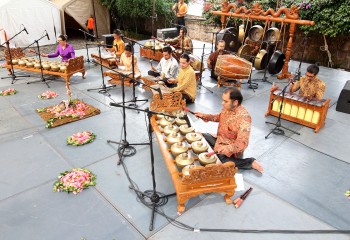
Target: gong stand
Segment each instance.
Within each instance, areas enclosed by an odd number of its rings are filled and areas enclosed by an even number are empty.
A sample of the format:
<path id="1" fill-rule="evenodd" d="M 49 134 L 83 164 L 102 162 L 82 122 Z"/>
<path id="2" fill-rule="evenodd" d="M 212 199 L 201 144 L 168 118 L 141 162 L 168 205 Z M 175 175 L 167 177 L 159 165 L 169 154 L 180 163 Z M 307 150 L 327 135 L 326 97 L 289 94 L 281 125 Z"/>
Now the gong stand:
<path id="1" fill-rule="evenodd" d="M 15 37 L 24 31 L 26 31 L 25 27 L 24 29 L 23 29 L 12 37 L 6 41 L 1 45 L 2 47 L 5 43 L 6 45 L 6 47 L 9 54 L 9 57 L 11 69 L 11 76 L 7 77 L 1 77 L 1 79 L 13 78 L 11 84 L 15 84 L 14 83 L 17 79 L 15 78 L 26 77 L 30 77 L 30 75 L 23 75 L 19 76 L 15 74 L 12 61 L 12 55 L 10 45 L 10 40 L 14 39 Z M 32 42 L 31 46 L 33 44 Z"/>
<path id="2" fill-rule="evenodd" d="M 265 123 L 270 124 L 275 126 L 269 133 L 269 134 L 265 136 L 265 139 L 267 139 L 271 133 L 273 133 L 277 135 L 284 135 L 285 133 L 283 129 L 290 131 L 298 135 L 300 135 L 301 134 L 293 130 L 283 126 L 281 123 L 281 119 L 283 106 L 285 95 L 286 90 L 290 83 L 293 83 L 294 79 L 292 77 L 284 87 L 281 93 L 274 98 L 276 99 L 273 99 L 272 103 L 275 101 L 281 96 L 281 102 L 279 108 L 279 113 L 278 118 L 276 123 L 268 122 L 270 121 L 265 121 Z"/>
<path id="3" fill-rule="evenodd" d="M 154 165 L 154 154 L 153 149 L 152 130 L 151 119 L 152 115 L 157 114 L 165 116 L 173 117 L 173 116 L 166 114 L 158 112 L 150 111 L 149 108 L 143 109 L 139 109 L 127 106 L 117 103 L 110 103 L 111 106 L 120 107 L 124 109 L 129 109 L 137 111 L 141 111 L 147 113 L 148 121 L 148 131 L 149 143 L 146 144 L 150 146 L 151 169 L 152 183 L 152 190 L 147 190 L 143 192 L 135 188 L 136 187 L 132 184 L 128 187 L 135 191 L 139 197 L 143 199 L 147 206 L 151 207 L 152 211 L 151 215 L 151 219 L 149 227 L 149 231 L 153 231 L 154 227 L 154 221 L 155 213 L 158 207 L 165 205 L 168 201 L 168 197 L 175 196 L 176 193 L 165 195 L 157 192 L 156 187 L 155 172 Z"/>
<path id="4" fill-rule="evenodd" d="M 247 9 L 246 7 L 242 7 L 238 8 L 236 4 L 232 3 L 229 4 L 226 0 L 222 4 L 222 11 L 213 11 L 212 14 L 221 15 L 222 30 L 226 27 L 227 16 L 241 18 L 253 19 L 265 21 L 276 22 L 282 22 L 290 24 L 289 33 L 289 39 L 287 44 L 285 61 L 283 66 L 282 71 L 278 76 L 278 79 L 289 78 L 290 74 L 288 71 L 288 66 L 291 55 L 291 51 L 293 40 L 294 34 L 296 29 L 296 25 L 307 25 L 314 26 L 316 22 L 307 20 L 299 20 L 299 8 L 293 5 L 292 5 L 290 9 L 284 7 L 280 8 L 277 12 L 271 8 L 266 11 L 262 11 L 262 5 L 258 3 L 254 3 L 251 9 Z M 234 11 L 230 12 L 231 9 L 234 9 Z M 286 16 L 281 18 L 281 15 Z"/>

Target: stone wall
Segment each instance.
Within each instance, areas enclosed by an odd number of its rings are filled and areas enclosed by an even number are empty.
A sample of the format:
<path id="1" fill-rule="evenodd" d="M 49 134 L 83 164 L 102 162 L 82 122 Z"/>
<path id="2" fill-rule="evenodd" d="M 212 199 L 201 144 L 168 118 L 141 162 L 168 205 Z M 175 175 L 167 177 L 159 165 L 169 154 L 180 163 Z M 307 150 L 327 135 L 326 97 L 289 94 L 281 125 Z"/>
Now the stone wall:
<path id="1" fill-rule="evenodd" d="M 335 38 L 326 37 L 328 48 L 330 52 L 333 64 L 332 68 L 341 68 L 350 71 L 350 36 L 340 36 Z M 318 62 L 320 65 L 332 67 L 328 64 L 329 58 L 327 53 L 324 49 L 325 43 L 323 35 L 314 34 L 307 36 L 307 40 L 304 55 L 303 62 L 313 63 Z M 189 36 L 193 39 L 211 43 L 212 41 L 212 32 L 218 32 L 220 28 L 205 24 L 202 18 L 191 16 L 189 16 L 186 21 L 186 25 L 188 28 Z M 304 33 L 297 28 L 296 32 L 293 39 L 292 52 L 291 59 L 298 61 L 302 58 Z M 284 41 L 286 46 L 288 39 L 288 35 Z M 286 35 L 289 34 L 288 30 L 287 28 Z"/>

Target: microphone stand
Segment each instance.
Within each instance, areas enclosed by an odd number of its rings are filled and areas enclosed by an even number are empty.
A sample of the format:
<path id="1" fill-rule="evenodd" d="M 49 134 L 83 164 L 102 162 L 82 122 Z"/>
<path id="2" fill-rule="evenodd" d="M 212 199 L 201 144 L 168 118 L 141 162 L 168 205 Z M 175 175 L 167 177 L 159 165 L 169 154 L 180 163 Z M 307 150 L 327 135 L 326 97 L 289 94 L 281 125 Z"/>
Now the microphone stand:
<path id="1" fill-rule="evenodd" d="M 297 68 L 294 80 L 298 81 L 299 80 L 301 75 L 301 70 L 300 72 L 301 67 L 304 57 L 305 48 L 307 44 L 307 35 L 305 35 L 303 40 L 302 43 L 303 45 L 302 54 L 299 64 L 298 68 Z"/>
<path id="2" fill-rule="evenodd" d="M 201 87 L 203 87 L 211 93 L 213 93 L 213 91 L 212 91 L 207 87 L 202 84 L 202 80 L 203 66 L 203 60 L 205 53 L 204 55 L 205 48 L 205 44 L 203 44 L 203 47 L 201 59 L 200 70 L 200 74 L 198 84 L 198 86 L 201 90 Z"/>
<path id="3" fill-rule="evenodd" d="M 123 114 L 123 140 L 120 142 L 115 141 L 111 140 L 107 140 L 107 143 L 112 143 L 121 145 L 118 150 L 119 150 L 119 160 L 117 164 L 118 165 L 120 165 L 122 160 L 122 156 L 131 156 L 135 154 L 137 150 L 131 145 L 148 145 L 148 143 L 129 143 L 126 138 L 127 135 L 126 130 L 126 119 L 125 108 L 131 109 L 135 110 L 137 108 L 126 107 L 125 104 L 126 103 L 125 98 L 125 78 L 127 78 L 131 79 L 128 75 L 119 72 L 111 68 L 108 68 L 108 69 L 121 75 L 122 77 L 122 102 L 120 103 L 110 103 L 111 106 L 114 106 L 118 105 L 119 107 L 123 106 L 122 116 Z M 157 89 L 142 82 L 141 81 L 137 81 L 137 82 L 157 91 L 161 94 L 161 92 L 159 88 Z M 132 79 L 134 83 L 135 79 Z M 162 95 L 160 95 L 161 97 L 162 99 Z"/>
<path id="4" fill-rule="evenodd" d="M 86 90 L 88 91 L 92 91 L 96 90 L 99 92 L 97 93 L 107 94 L 109 97 L 110 95 L 108 91 L 108 90 L 113 88 L 116 86 L 109 86 L 107 87 L 104 80 L 103 67 L 101 53 L 101 44 L 98 44 L 97 43 L 100 62 L 98 63 L 94 61 L 96 63 L 100 65 L 100 69 L 102 78 L 102 83 L 101 87 L 97 88 L 89 89 Z M 97 44 L 92 44 L 92 45 L 96 45 Z M 89 45 L 91 44 L 86 44 Z"/>
<path id="5" fill-rule="evenodd" d="M 77 29 L 80 31 L 84 33 L 85 45 L 87 54 L 87 58 L 86 62 L 90 63 L 91 62 L 89 58 L 88 47 L 87 39 L 87 35 L 91 36 L 95 41 L 96 37 L 97 36 L 92 35 L 89 33 L 81 29 Z"/>
<path id="6" fill-rule="evenodd" d="M 161 114 L 165 116 L 169 116 L 173 117 L 173 116 L 157 112 L 151 111 L 147 108 L 144 110 L 126 106 L 123 104 L 114 103 L 110 103 L 111 106 L 121 107 L 123 108 L 123 112 L 125 112 L 124 108 L 140 111 L 147 113 L 148 121 L 148 131 L 149 143 L 146 144 L 150 146 L 151 167 L 152 183 L 152 190 L 147 190 L 143 192 L 135 188 L 132 184 L 129 188 L 133 190 L 144 199 L 146 198 L 149 199 L 151 208 L 152 208 L 151 219 L 149 227 L 149 231 L 153 231 L 154 225 L 153 227 L 154 221 L 155 213 L 158 207 L 165 205 L 168 201 L 168 197 L 174 196 L 177 194 L 175 193 L 167 195 L 161 194 L 156 190 L 156 185 L 154 165 L 154 155 L 153 148 L 152 133 L 151 118 L 153 114 Z"/>
<path id="7" fill-rule="evenodd" d="M 273 83 L 267 80 L 269 78 L 265 75 L 267 74 L 267 69 L 271 59 L 269 56 L 269 45 L 270 45 L 268 41 L 266 42 L 267 46 L 267 48 L 266 46 L 268 56 L 266 57 L 265 64 L 264 74 L 262 78 L 260 79 L 251 79 L 251 81 L 259 81 L 266 82 L 271 84 Z"/>
<path id="8" fill-rule="evenodd" d="M 276 101 L 279 96 L 282 96 L 282 99 L 279 108 L 279 113 L 278 118 L 276 123 L 268 122 L 270 121 L 265 121 L 265 123 L 273 125 L 275 125 L 276 126 L 272 129 L 271 130 L 268 135 L 264 136 L 266 140 L 270 134 L 273 133 L 277 135 L 283 135 L 286 133 L 282 130 L 285 129 L 294 133 L 298 135 L 300 135 L 300 133 L 286 127 L 282 126 L 281 121 L 282 111 L 285 94 L 286 90 L 290 83 L 288 80 L 288 82 L 285 86 L 280 94 L 276 96 L 276 97 L 272 102 Z"/>
<path id="9" fill-rule="evenodd" d="M 148 99 L 137 99 L 135 91 L 136 84 L 135 77 L 135 71 L 134 48 L 134 44 L 137 42 L 133 40 L 124 36 L 123 38 L 124 38 L 131 42 L 132 52 L 132 62 L 131 60 L 132 66 L 132 70 L 133 88 L 132 99 L 128 101 L 126 101 L 126 103 L 130 103 L 129 107 L 130 106 L 138 107 L 137 106 L 136 102 L 142 101 L 144 102 L 148 102 Z"/>
<path id="10" fill-rule="evenodd" d="M 19 32 L 9 39 L 1 45 L 2 47 L 5 43 L 6 44 L 8 53 L 9 53 L 10 60 L 11 72 L 11 76 L 7 77 L 1 77 L 1 79 L 13 78 L 12 79 L 11 85 L 12 83 L 13 85 L 16 80 L 16 78 L 25 77 L 30 77 L 30 75 L 21 75 L 19 76 L 15 74 L 12 61 L 12 57 L 11 50 L 9 42 L 13 39 L 18 35 L 24 31 L 25 31 L 25 28 Z"/>
<path id="11" fill-rule="evenodd" d="M 56 80 L 53 78 L 44 78 L 42 63 L 40 50 L 39 41 L 43 38 L 48 36 L 46 35 L 45 35 L 43 36 L 37 40 L 36 40 L 31 44 L 29 46 L 35 43 L 36 43 L 37 51 L 38 51 L 37 54 L 39 58 L 39 60 L 41 76 L 39 80 L 28 82 L 26 83 L 29 84 L 38 82 L 42 82 L 46 84 L 49 89 L 50 87 L 47 81 L 48 80 Z"/>

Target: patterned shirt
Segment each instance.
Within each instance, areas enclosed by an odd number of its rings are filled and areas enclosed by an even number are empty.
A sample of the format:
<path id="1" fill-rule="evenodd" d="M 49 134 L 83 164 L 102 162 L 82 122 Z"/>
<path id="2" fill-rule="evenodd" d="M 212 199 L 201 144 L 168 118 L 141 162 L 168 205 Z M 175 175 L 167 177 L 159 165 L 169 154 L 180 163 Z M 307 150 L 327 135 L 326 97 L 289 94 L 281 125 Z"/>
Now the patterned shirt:
<path id="1" fill-rule="evenodd" d="M 183 92 L 187 94 L 190 97 L 192 101 L 194 101 L 196 97 L 196 80 L 195 73 L 192 67 L 190 66 L 186 67 L 188 68 L 183 69 L 181 68 L 178 75 L 176 79 L 178 82 L 176 87 L 167 89 L 171 92 Z"/>
<path id="2" fill-rule="evenodd" d="M 299 81 L 295 82 L 294 83 L 290 89 L 294 92 L 299 90 L 299 94 L 304 97 L 308 97 L 320 100 L 323 98 L 325 90 L 325 84 L 323 81 L 316 77 L 314 79 L 310 80 L 306 77 L 308 76 L 302 76 Z"/>
<path id="3" fill-rule="evenodd" d="M 241 105 L 236 108 L 232 110 L 224 110 L 219 114 L 205 114 L 203 118 L 205 120 L 219 122 L 218 130 L 217 135 L 217 139 L 216 143 L 214 147 L 214 151 L 217 151 L 219 146 L 225 145 L 229 150 L 230 154 L 227 156 L 230 157 L 233 155 L 237 157 L 241 155 L 247 147 L 249 142 L 250 133 L 251 125 L 251 118 L 245 107 Z"/>
<path id="4" fill-rule="evenodd" d="M 65 62 L 72 58 L 75 58 L 75 52 L 73 46 L 67 43 L 65 48 L 64 50 L 60 44 L 57 47 L 56 52 L 52 54 L 48 54 L 48 58 L 54 58 L 60 56 L 62 57 L 62 62 Z"/>

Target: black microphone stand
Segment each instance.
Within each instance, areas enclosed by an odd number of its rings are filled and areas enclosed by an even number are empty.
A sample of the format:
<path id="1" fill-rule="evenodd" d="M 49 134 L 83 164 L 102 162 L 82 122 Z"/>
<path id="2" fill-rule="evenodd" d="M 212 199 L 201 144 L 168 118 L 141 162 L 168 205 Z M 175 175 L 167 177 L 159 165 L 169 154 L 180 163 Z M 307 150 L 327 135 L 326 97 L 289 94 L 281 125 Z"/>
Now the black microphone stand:
<path id="1" fill-rule="evenodd" d="M 97 39 L 95 35 L 91 35 L 91 34 L 81 29 L 77 29 L 80 31 L 84 33 L 85 45 L 87 54 L 87 58 L 86 62 L 90 63 L 91 62 L 89 58 L 88 45 L 87 40 L 88 42 L 87 38 L 87 35 L 91 37 L 95 40 Z"/>
<path id="2" fill-rule="evenodd" d="M 198 82 L 198 86 L 201 90 L 201 87 L 203 87 L 211 93 L 213 93 L 213 91 L 212 91 L 207 87 L 202 84 L 202 80 L 203 66 L 203 60 L 205 53 L 204 55 L 205 48 L 205 44 L 203 44 L 203 47 L 201 59 L 200 70 L 200 74 Z"/>
<path id="3" fill-rule="evenodd" d="M 1 79 L 13 78 L 12 79 L 11 85 L 12 83 L 13 85 L 16 80 L 16 78 L 25 77 L 30 77 L 30 75 L 21 75 L 19 76 L 15 74 L 12 61 L 12 57 L 10 45 L 9 41 L 15 38 L 15 37 L 24 31 L 25 31 L 25 28 L 19 32 L 9 39 L 1 45 L 2 47 L 5 43 L 6 44 L 8 53 L 9 53 L 10 60 L 11 72 L 11 76 L 7 77 L 1 77 Z"/>
<path id="4" fill-rule="evenodd" d="M 157 112 L 151 111 L 147 108 L 144 110 L 126 106 L 122 104 L 114 103 L 110 103 L 111 106 L 121 107 L 123 108 L 123 112 L 125 112 L 124 108 L 140 111 L 147 113 L 148 121 L 148 131 L 149 143 L 146 144 L 150 146 L 151 167 L 152 183 L 152 190 L 147 190 L 143 192 L 135 188 L 132 184 L 129 188 L 133 190 L 144 199 L 148 198 L 150 202 L 150 206 L 152 209 L 151 219 L 149 229 L 151 231 L 153 231 L 153 229 L 155 213 L 158 207 L 165 205 L 168 201 L 168 197 L 174 196 L 177 194 L 175 193 L 167 195 L 161 194 L 156 190 L 156 185 L 154 165 L 154 155 L 153 148 L 152 133 L 151 118 L 153 114 L 161 114 L 161 115 L 173 117 L 173 116 Z"/>
<path id="5" fill-rule="evenodd" d="M 109 90 L 115 87 L 116 86 L 109 86 L 107 87 L 104 80 L 103 67 L 101 53 L 101 47 L 102 45 L 98 43 L 97 46 L 98 46 L 98 50 L 100 62 L 98 64 L 100 65 L 100 69 L 102 78 L 102 83 L 101 87 L 97 88 L 89 89 L 86 90 L 89 91 L 93 91 L 97 90 L 99 94 L 100 93 L 103 94 L 107 94 L 109 97 L 110 95 L 108 91 Z M 92 44 L 88 44 L 86 45 L 90 45 Z M 91 45 L 95 45 L 97 44 L 93 44 Z M 95 63 L 97 63 L 96 61 Z"/>
<path id="6" fill-rule="evenodd" d="M 46 84 L 49 89 L 50 87 L 47 81 L 48 80 L 56 80 L 53 78 L 45 78 L 44 76 L 42 64 L 40 49 L 39 42 L 42 38 L 46 37 L 49 35 L 45 35 L 43 36 L 37 40 L 36 40 L 31 44 L 29 46 L 35 43 L 36 43 L 37 50 L 37 54 L 39 58 L 40 69 L 41 75 L 40 79 L 35 81 L 27 82 L 27 84 L 35 83 L 38 82 L 42 82 Z"/>
<path id="7" fill-rule="evenodd" d="M 132 99 L 128 101 L 124 102 L 126 103 L 130 103 L 129 107 L 130 106 L 132 106 L 137 107 L 136 101 L 137 102 L 141 101 L 146 102 L 149 100 L 147 99 L 137 99 L 135 89 L 137 81 L 135 81 L 135 61 L 134 56 L 135 58 L 134 51 L 134 44 L 136 43 L 140 45 L 142 45 L 133 40 L 124 36 L 123 38 L 127 39 L 131 44 L 132 56 L 132 62 L 131 60 L 132 66 L 132 76 L 133 88 Z"/>
<path id="8" fill-rule="evenodd" d="M 282 99 L 280 105 L 278 118 L 276 123 L 265 121 L 265 123 L 273 125 L 275 125 L 275 127 L 270 131 L 268 135 L 264 136 L 266 140 L 270 134 L 273 133 L 277 135 L 283 135 L 286 133 L 282 130 L 285 129 L 294 133 L 298 135 L 300 135 L 300 133 L 286 127 L 282 126 L 281 121 L 282 112 L 285 95 L 286 90 L 290 83 L 289 80 L 288 82 L 283 89 L 281 93 L 277 95 L 275 99 L 273 99 L 272 103 L 277 100 L 278 96 L 282 96 Z"/>
<path id="9" fill-rule="evenodd" d="M 251 79 L 251 81 L 259 81 L 266 82 L 272 84 L 272 82 L 268 81 L 268 77 L 266 76 L 268 67 L 269 64 L 271 59 L 269 55 L 270 54 L 269 51 L 269 47 L 270 45 L 268 41 L 266 41 L 267 47 L 266 46 L 267 52 L 267 56 L 265 60 L 265 64 L 264 73 L 263 77 L 260 79 Z"/>
<path id="10" fill-rule="evenodd" d="M 305 48 L 307 44 L 307 39 L 308 41 L 307 35 L 305 35 L 303 40 L 302 43 L 303 45 L 302 54 L 299 64 L 298 68 L 297 68 L 294 80 L 298 81 L 299 80 L 301 75 L 301 70 L 300 72 L 301 67 L 304 57 Z"/>

